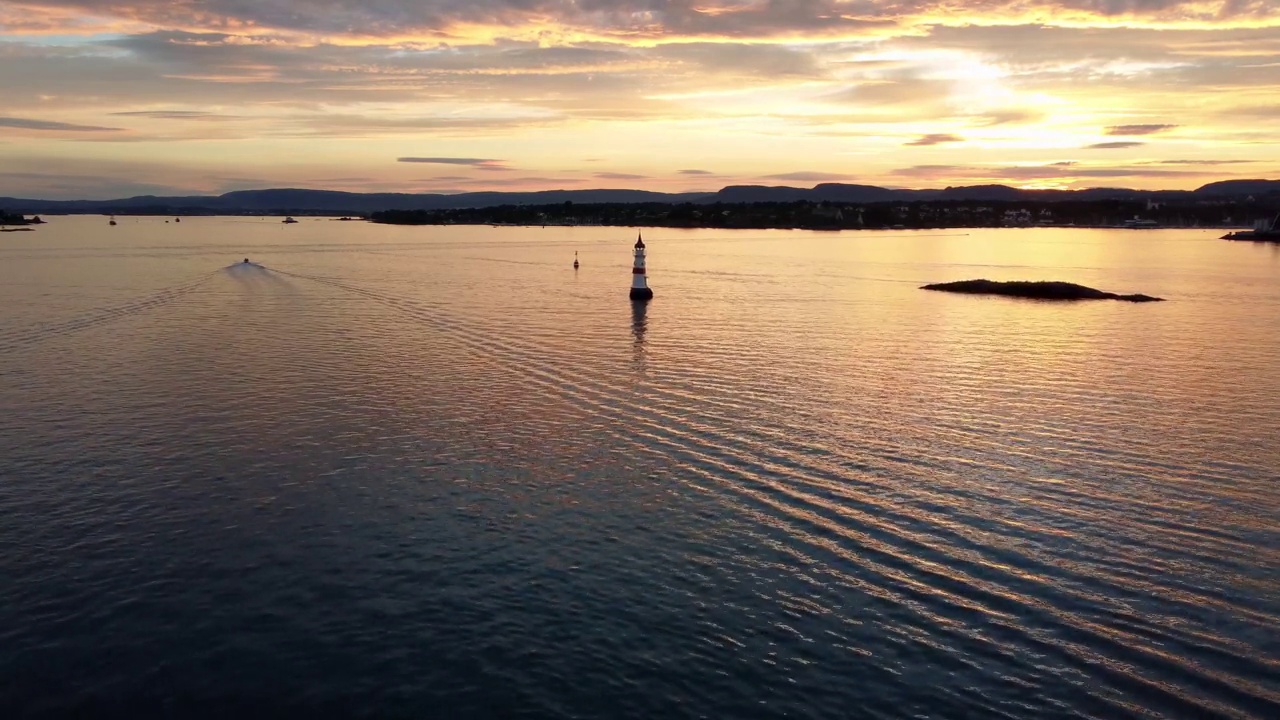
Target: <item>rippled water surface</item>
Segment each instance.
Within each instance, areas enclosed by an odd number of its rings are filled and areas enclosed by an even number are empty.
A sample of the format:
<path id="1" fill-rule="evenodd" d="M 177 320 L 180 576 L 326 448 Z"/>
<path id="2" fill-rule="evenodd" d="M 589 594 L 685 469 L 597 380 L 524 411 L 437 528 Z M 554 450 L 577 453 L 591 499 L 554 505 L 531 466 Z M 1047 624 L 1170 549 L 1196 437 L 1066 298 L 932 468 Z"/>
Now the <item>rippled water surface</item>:
<path id="1" fill-rule="evenodd" d="M 1280 248 L 1215 240 L 1216 231 L 995 230 L 825 234 L 787 231 L 646 230 L 654 302 L 634 307 L 626 298 L 633 231 L 621 228 L 390 227 L 332 221 L 225 218 L 158 219 L 58 217 L 37 231 L 0 238 L 0 716 L 226 716 L 230 713 L 439 717 L 822 718 L 1280 717 Z M 1061 280 L 1169 298 L 1166 303 L 1055 303 L 922 292 L 920 283 L 972 278 Z"/>

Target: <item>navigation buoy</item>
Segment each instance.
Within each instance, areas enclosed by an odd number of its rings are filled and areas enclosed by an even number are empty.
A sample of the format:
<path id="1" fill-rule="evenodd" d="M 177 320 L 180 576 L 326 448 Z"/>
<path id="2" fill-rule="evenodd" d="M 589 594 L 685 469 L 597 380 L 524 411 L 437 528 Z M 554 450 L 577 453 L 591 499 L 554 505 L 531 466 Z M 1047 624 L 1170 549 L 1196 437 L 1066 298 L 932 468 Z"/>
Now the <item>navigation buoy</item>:
<path id="1" fill-rule="evenodd" d="M 575 251 L 575 258 L 573 263 L 573 267 L 574 269 L 578 269 L 579 265 L 578 257 L 578 253 L 579 252 Z"/>
<path id="2" fill-rule="evenodd" d="M 653 291 L 648 287 L 645 263 L 645 245 L 639 232 L 634 248 L 633 278 L 630 293 L 630 299 L 634 301 L 647 301 L 653 298 Z"/>

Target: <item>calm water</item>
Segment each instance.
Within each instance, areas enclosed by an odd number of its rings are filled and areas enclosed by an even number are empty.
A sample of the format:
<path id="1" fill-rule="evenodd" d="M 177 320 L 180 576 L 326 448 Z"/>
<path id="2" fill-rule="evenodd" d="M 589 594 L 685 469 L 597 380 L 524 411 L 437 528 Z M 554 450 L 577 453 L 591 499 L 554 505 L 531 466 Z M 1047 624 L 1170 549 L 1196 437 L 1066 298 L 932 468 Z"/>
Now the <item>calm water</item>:
<path id="1" fill-rule="evenodd" d="M 635 308 L 626 299 L 633 231 L 621 228 L 401 228 L 318 220 L 158 219 L 58 217 L 35 232 L 0 235 L 0 713 L 6 717 L 115 714 L 226 717 L 228 713 L 439 717 L 822 718 L 1280 717 L 1280 247 L 1219 241 L 1211 231 L 996 230 L 826 234 L 785 231 L 646 231 L 654 302 Z M 972 278 L 1064 280 L 1169 298 L 1171 302 L 1062 304 L 920 292 L 920 283 Z M 247 255 L 262 267 L 227 267 Z"/>

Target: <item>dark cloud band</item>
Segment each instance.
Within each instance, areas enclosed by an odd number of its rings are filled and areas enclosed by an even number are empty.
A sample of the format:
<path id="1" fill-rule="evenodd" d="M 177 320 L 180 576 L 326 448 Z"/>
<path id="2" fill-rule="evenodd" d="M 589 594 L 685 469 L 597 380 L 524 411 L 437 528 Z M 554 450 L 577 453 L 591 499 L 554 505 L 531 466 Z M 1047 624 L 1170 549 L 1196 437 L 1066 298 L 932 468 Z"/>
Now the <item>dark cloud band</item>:
<path id="1" fill-rule="evenodd" d="M 52 121 L 10 117 L 0 117 L 0 127 L 5 127 L 40 131 L 89 132 L 119 132 L 121 128 L 84 125 Z"/>

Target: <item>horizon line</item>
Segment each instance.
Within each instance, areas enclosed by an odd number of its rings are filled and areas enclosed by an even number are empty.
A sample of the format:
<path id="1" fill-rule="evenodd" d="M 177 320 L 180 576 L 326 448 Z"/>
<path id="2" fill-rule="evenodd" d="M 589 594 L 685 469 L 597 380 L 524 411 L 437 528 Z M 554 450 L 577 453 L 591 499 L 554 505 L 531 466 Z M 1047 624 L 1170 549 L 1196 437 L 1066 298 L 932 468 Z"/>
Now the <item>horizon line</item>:
<path id="1" fill-rule="evenodd" d="M 1063 188 L 1023 187 L 1001 183 L 984 183 L 969 185 L 949 185 L 942 187 L 916 187 L 875 185 L 866 183 L 833 181 L 819 182 L 809 187 L 793 185 L 777 185 L 754 183 L 729 184 L 714 190 L 662 191 L 629 187 L 551 188 L 535 190 L 471 190 L 459 192 L 359 191 L 293 186 L 239 189 L 213 194 L 183 192 L 177 189 L 170 195 L 147 194 L 119 196 L 102 199 L 79 198 L 71 199 L 25 196 L 3 196 L 4 200 L 69 203 L 82 202 L 107 202 L 148 198 L 177 198 L 182 197 L 214 199 L 237 193 L 295 191 L 339 193 L 349 195 L 394 195 L 456 197 L 471 195 L 522 195 L 563 192 L 581 193 L 600 192 L 632 192 L 671 196 L 714 195 L 731 188 L 759 188 L 810 191 L 826 186 L 849 186 L 899 192 L 939 192 L 950 190 L 981 188 L 1002 188 L 1024 192 L 1047 193 L 1077 193 L 1102 190 L 1124 191 L 1138 193 L 1192 193 L 1213 185 L 1260 182 L 1267 183 L 1280 183 L 1280 179 L 1258 178 L 1233 178 L 1204 183 L 1195 188 L 1146 190 L 1121 186 L 1092 186 L 1085 188 Z"/>

